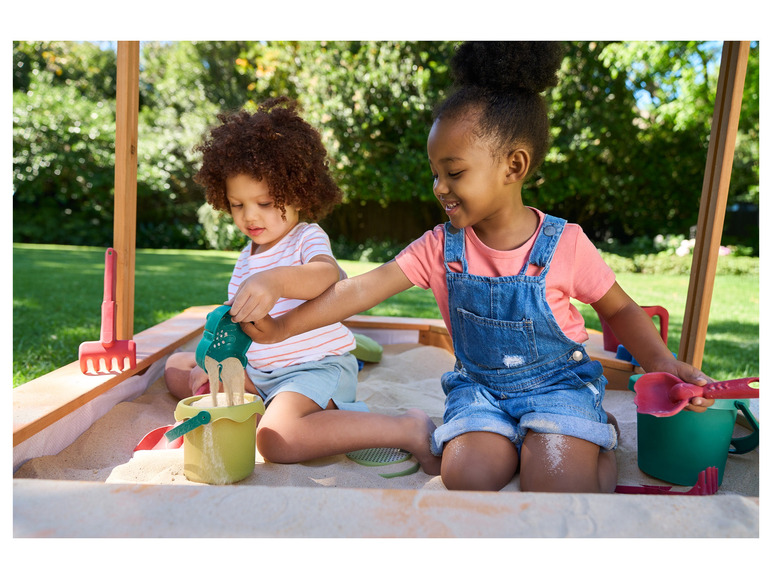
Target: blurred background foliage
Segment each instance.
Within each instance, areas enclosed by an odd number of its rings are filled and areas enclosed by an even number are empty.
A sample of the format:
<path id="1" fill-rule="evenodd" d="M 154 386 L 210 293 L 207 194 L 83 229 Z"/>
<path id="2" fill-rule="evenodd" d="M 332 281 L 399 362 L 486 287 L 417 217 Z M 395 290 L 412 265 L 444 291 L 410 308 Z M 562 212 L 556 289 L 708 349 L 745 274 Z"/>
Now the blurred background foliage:
<path id="1" fill-rule="evenodd" d="M 333 169 L 346 200 L 324 223 L 340 257 L 383 259 L 445 218 L 433 197 L 425 149 L 433 105 L 441 99 L 451 83 L 448 66 L 456 42 L 361 41 L 311 42 L 142 42 L 141 47 L 137 247 L 238 249 L 245 241 L 226 216 L 213 213 L 203 203 L 203 191 L 191 180 L 199 165 L 193 150 L 220 111 L 253 107 L 263 99 L 284 93 L 300 100 L 305 116 L 323 135 Z M 525 202 L 576 222 L 606 248 L 663 235 L 685 235 L 696 224 L 721 54 L 721 42 L 568 42 L 559 85 L 548 94 L 554 142 L 546 163 L 524 191 Z M 110 43 L 25 41 L 13 43 L 13 240 L 19 242 L 103 246 L 112 244 L 116 53 Z M 724 240 L 758 252 L 759 154 L 759 42 L 752 42 L 748 66 Z"/>

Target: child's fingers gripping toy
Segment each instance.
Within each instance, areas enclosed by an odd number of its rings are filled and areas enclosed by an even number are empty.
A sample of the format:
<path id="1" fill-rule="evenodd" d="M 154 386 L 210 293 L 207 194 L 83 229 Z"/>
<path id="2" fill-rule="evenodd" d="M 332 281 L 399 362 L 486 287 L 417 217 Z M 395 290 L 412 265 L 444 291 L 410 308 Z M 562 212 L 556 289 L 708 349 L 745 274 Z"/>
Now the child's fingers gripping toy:
<path id="1" fill-rule="evenodd" d="M 244 369 L 247 363 L 246 353 L 251 343 L 249 336 L 244 333 L 239 324 L 233 321 L 230 315 L 230 306 L 224 305 L 218 307 L 207 315 L 203 336 L 195 352 L 196 363 L 208 374 L 213 406 L 217 406 L 217 395 L 221 381 L 228 406 L 244 404 Z"/>

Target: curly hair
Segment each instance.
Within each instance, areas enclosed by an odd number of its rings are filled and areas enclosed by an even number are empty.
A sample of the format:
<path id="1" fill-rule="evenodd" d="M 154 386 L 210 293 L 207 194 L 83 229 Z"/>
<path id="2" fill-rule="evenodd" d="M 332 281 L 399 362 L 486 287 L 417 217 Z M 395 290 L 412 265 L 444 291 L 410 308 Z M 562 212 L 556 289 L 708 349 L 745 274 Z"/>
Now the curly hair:
<path id="1" fill-rule="evenodd" d="M 247 175 L 257 180 L 265 179 L 275 204 L 285 217 L 285 206 L 295 207 L 305 218 L 316 221 L 327 215 L 342 198 L 342 193 L 331 177 L 326 151 L 318 131 L 299 116 L 297 102 L 287 97 L 279 97 L 264 101 L 252 115 L 245 110 L 217 115 L 221 124 L 211 130 L 207 138 L 194 149 L 203 153 L 202 165 L 193 180 L 205 188 L 207 202 L 216 209 L 230 213 L 230 206 L 226 194 L 226 179 L 241 174 Z"/>
<path id="2" fill-rule="evenodd" d="M 495 42 L 474 41 L 461 44 L 451 59 L 451 71 L 454 81 L 453 92 L 434 110 L 434 121 L 444 118 L 458 118 L 477 114 L 477 137 L 489 140 L 494 155 L 507 154 L 521 146 L 530 152 L 531 160 L 528 176 L 532 175 L 545 159 L 550 143 L 548 110 L 542 92 L 557 84 L 557 72 L 563 60 L 564 49 L 561 43 L 550 41 Z"/>

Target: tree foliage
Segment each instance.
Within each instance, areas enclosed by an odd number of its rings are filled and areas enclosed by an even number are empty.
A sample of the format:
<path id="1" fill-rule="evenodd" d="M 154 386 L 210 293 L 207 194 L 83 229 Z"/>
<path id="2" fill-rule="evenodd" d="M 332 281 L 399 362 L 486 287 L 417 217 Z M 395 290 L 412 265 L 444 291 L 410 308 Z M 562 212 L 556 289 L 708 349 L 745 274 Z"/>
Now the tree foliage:
<path id="1" fill-rule="evenodd" d="M 14 192 L 14 239 L 46 242 L 65 241 L 74 244 L 87 244 L 112 233 L 112 192 L 114 176 L 111 170 L 114 153 L 115 102 L 115 58 L 91 45 L 76 46 L 71 43 L 28 43 L 14 46 L 13 144 Z"/>
<path id="2" fill-rule="evenodd" d="M 685 232 L 696 222 L 706 158 L 716 74 L 707 65 L 716 62 L 715 49 L 702 43 L 648 42 L 613 43 L 578 42 L 570 44 L 559 84 L 551 94 L 554 143 L 538 189 L 538 196 L 560 213 L 581 224 L 596 238 L 617 237 L 628 239 L 638 236 Z"/>
<path id="3" fill-rule="evenodd" d="M 347 203 L 338 213 L 341 220 L 357 218 L 350 208 L 377 203 L 385 220 L 404 222 L 404 210 L 425 214 L 428 228 L 434 216 L 424 208 L 434 202 L 425 150 L 432 109 L 450 85 L 448 66 L 455 42 L 362 41 L 310 42 L 143 42 L 141 53 L 138 188 L 138 247 L 199 247 L 242 243 L 225 217 L 208 215 L 200 188 L 191 180 L 199 162 L 193 150 L 220 111 L 252 107 L 269 96 L 286 94 L 300 100 L 306 118 L 321 130 L 333 170 Z M 548 95 L 552 119 L 553 145 L 546 163 L 524 193 L 526 202 L 581 224 L 596 239 L 683 234 L 696 222 L 710 128 L 721 46 L 720 42 L 568 42 L 559 85 Z M 116 56 L 113 47 L 73 42 L 13 42 L 13 143 L 14 241 L 107 245 L 112 238 Z M 759 84 L 758 43 L 752 43 L 730 196 L 730 201 L 759 202 Z M 335 220 L 325 224 L 335 238 Z"/>

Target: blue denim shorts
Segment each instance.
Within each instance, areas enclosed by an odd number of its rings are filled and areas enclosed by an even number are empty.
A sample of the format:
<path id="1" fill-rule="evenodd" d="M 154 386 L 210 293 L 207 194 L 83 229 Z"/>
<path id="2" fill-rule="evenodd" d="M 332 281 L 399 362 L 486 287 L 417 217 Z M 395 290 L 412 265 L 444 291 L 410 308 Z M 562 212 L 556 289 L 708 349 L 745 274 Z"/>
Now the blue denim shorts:
<path id="1" fill-rule="evenodd" d="M 435 430 L 432 441 L 432 453 L 440 455 L 445 443 L 466 432 L 481 431 L 497 433 L 511 440 L 519 450 L 527 432 L 562 434 L 590 441 L 605 450 L 614 450 L 617 445 L 616 429 L 608 423 L 607 416 L 601 405 L 605 388 L 605 378 L 601 377 L 592 382 L 581 384 L 560 384 L 541 387 L 521 392 L 501 391 L 481 385 L 462 372 L 454 371 L 445 374 L 442 379 L 443 388 L 447 395 L 445 406 L 444 423 Z"/>
<path id="2" fill-rule="evenodd" d="M 356 402 L 356 395 L 358 364 L 354 356 L 348 353 L 343 355 L 329 356 L 317 361 L 299 364 L 267 372 L 256 369 L 247 364 L 246 368 L 247 374 L 267 406 L 274 397 L 281 392 L 295 392 L 303 395 L 312 400 L 324 410 L 331 399 L 340 410 L 369 411 L 365 402 Z"/>

